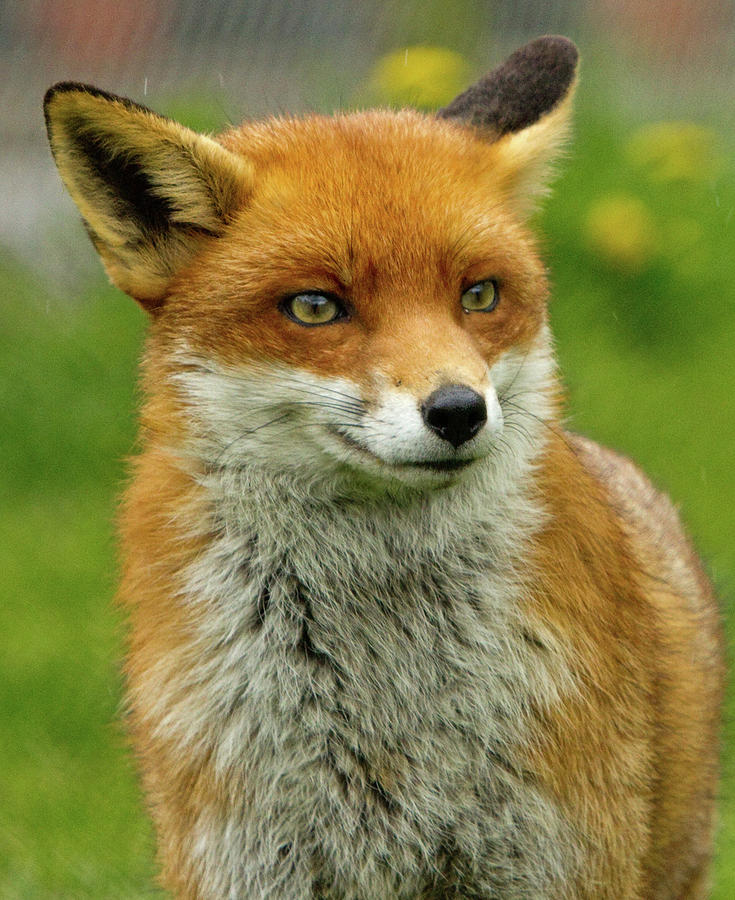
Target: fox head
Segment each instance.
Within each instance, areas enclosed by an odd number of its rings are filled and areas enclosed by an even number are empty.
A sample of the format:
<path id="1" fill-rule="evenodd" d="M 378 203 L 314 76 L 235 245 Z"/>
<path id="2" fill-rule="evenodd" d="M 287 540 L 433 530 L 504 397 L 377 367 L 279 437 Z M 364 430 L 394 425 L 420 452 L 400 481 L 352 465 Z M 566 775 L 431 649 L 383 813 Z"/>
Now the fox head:
<path id="1" fill-rule="evenodd" d="M 577 49 L 565 38 L 545 37 L 529 44 L 435 115 L 383 110 L 248 123 L 214 138 L 195 133 L 132 102 L 83 85 L 65 82 L 50 89 L 44 103 L 53 157 L 112 281 L 149 311 L 152 319 L 146 383 L 152 398 L 146 423 L 153 439 L 192 452 L 209 467 L 244 467 L 342 483 L 396 484 L 423 489 L 446 486 L 480 467 L 502 468 L 539 450 L 539 424 L 553 410 L 553 367 L 546 325 L 547 280 L 526 222 L 565 138 L 576 73 Z"/>

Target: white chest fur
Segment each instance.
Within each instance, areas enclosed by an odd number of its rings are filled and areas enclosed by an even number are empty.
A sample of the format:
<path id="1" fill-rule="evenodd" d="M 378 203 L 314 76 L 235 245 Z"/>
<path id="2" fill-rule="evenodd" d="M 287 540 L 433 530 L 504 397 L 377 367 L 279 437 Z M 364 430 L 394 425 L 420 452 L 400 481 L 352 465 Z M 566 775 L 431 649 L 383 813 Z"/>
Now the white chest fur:
<path id="1" fill-rule="evenodd" d="M 406 503 L 272 504 L 244 472 L 216 472 L 205 479 L 219 525 L 206 550 L 184 574 L 181 602 L 189 606 L 197 628 L 198 663 L 188 671 L 185 690 L 167 691 L 166 662 L 157 673 L 159 703 L 152 711 L 159 732 L 209 757 L 234 798 L 229 813 L 202 810 L 191 849 L 212 897 L 350 898 L 470 896 L 557 897 L 570 856 L 567 826 L 520 762 L 532 725 L 531 710 L 548 708 L 569 685 L 562 653 L 547 639 L 531 633 L 518 608 L 524 582 L 518 569 L 519 551 L 541 513 L 520 495 L 482 498 L 483 472 L 455 488 Z"/>

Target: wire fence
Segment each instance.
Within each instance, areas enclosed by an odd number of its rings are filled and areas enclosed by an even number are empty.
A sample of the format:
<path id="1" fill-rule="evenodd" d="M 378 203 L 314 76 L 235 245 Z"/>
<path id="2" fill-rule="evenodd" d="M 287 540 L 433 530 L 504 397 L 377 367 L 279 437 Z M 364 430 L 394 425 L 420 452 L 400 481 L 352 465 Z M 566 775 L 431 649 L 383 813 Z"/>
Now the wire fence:
<path id="1" fill-rule="evenodd" d="M 68 225 L 76 216 L 50 161 L 43 129 L 41 100 L 46 87 L 59 80 L 83 81 L 122 94 L 166 113 L 185 104 L 210 111 L 200 116 L 207 125 L 271 113 L 337 109 L 365 103 L 364 86 L 377 59 L 391 50 L 425 44 L 442 46 L 461 53 L 478 73 L 525 40 L 543 33 L 565 33 L 577 40 L 583 51 L 585 78 L 607 79 L 613 101 L 649 117 L 692 116 L 717 120 L 723 131 L 732 129 L 735 106 L 731 103 L 735 82 L 735 3 L 731 0 L 591 0 L 585 3 L 574 0 L 367 0 L 244 0 L 128 0 L 123 5 L 115 0 L 7 0 L 0 8 L 0 251 L 42 263 L 53 275 L 74 278 L 94 260 L 91 249 L 79 249 L 79 231 Z"/>

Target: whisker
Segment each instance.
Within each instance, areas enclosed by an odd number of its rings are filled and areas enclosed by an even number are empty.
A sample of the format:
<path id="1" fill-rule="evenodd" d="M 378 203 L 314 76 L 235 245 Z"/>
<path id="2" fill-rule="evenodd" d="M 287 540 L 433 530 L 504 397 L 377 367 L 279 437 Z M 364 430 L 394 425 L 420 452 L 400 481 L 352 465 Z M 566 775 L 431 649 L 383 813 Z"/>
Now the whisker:
<path id="1" fill-rule="evenodd" d="M 532 436 L 528 429 L 520 423 L 516 421 L 510 420 L 512 421 L 506 421 L 505 426 L 507 430 L 514 431 L 520 434 L 528 440 L 532 442 Z"/>
<path id="2" fill-rule="evenodd" d="M 246 437 L 256 433 L 261 430 L 282 421 L 288 417 L 288 412 L 284 412 L 270 420 L 255 427 L 242 432 L 225 446 L 220 452 L 215 462 L 216 465 L 223 455 L 235 444 Z"/>
<path id="3" fill-rule="evenodd" d="M 297 405 L 315 408 L 333 409 L 362 418 L 367 411 L 366 405 L 362 401 L 358 401 L 354 404 L 340 404 L 336 403 L 332 404 L 323 400 L 312 401 L 292 399 L 288 402 L 293 405 Z M 390 425 L 392 423 L 384 418 L 371 413 L 371 419 L 373 424 L 379 424 Z M 353 424 L 357 427 L 357 421 Z M 311 392 L 316 395 L 318 392 Z M 356 406 L 358 402 L 361 406 Z"/>
<path id="4" fill-rule="evenodd" d="M 529 395 L 538 396 L 540 391 L 536 388 L 528 388 L 526 389 L 518 390 L 511 394 L 507 394 L 499 395 L 499 402 L 511 401 L 518 397 Z"/>
<path id="5" fill-rule="evenodd" d="M 312 408 L 320 408 L 337 410 L 342 411 L 347 413 L 362 414 L 363 410 L 345 403 L 338 403 L 335 401 L 293 399 L 289 401 L 290 405 L 306 406 Z"/>
<path id="6" fill-rule="evenodd" d="M 335 428 L 356 429 L 368 429 L 367 425 L 362 423 L 348 422 L 330 422 L 329 425 Z M 301 427 L 305 428 L 312 427 L 321 427 L 321 423 L 313 422 L 309 422 L 305 423 L 300 423 Z"/>
<path id="7" fill-rule="evenodd" d="M 259 438 L 259 444 L 263 446 L 282 441 L 284 435 L 289 433 L 289 431 L 296 432 L 302 431 L 308 428 L 323 427 L 321 423 L 311 422 L 288 421 L 288 413 L 283 414 L 260 425 L 255 428 L 245 430 L 221 449 L 214 461 L 214 466 L 221 466 L 223 457 L 240 441 L 266 428 L 270 428 L 271 432 L 266 434 Z M 363 429 L 369 427 L 364 424 L 353 422 L 338 422 L 329 422 L 334 427 L 348 430 Z"/>
<path id="8" fill-rule="evenodd" d="M 552 424 L 544 418 L 520 405 L 506 399 L 503 404 L 507 407 L 511 407 L 511 411 L 515 413 L 520 414 L 539 422 L 540 423 L 553 430 Z"/>
<path id="9" fill-rule="evenodd" d="M 505 404 L 511 407 L 515 413 L 526 416 L 538 422 L 549 430 L 553 434 L 561 439 L 570 450 L 574 453 L 574 449 L 563 430 L 559 425 L 548 420 L 515 403 L 506 399 Z M 519 424 L 507 419 L 506 419 L 506 425 Z"/>
<path id="10" fill-rule="evenodd" d="M 295 378 L 279 377 L 278 382 L 292 390 L 298 391 L 312 395 L 321 397 L 325 394 L 329 394 L 337 398 L 349 401 L 358 405 L 364 406 L 364 401 L 360 398 L 348 393 L 328 385 L 310 386 Z"/>
<path id="11" fill-rule="evenodd" d="M 519 363 L 515 373 L 510 383 L 505 390 L 503 396 L 507 397 L 508 394 L 512 389 L 519 375 L 526 363 L 532 348 L 529 346 L 522 359 Z"/>

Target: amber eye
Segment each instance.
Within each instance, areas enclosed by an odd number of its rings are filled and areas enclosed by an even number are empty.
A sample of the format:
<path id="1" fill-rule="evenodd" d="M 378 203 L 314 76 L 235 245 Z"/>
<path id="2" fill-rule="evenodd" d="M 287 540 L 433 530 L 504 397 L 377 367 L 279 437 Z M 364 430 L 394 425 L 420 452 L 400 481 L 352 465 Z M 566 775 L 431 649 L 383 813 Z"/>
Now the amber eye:
<path id="1" fill-rule="evenodd" d="M 336 298 L 318 293 L 301 293 L 289 298 L 282 302 L 281 307 L 285 314 L 300 324 L 310 326 L 325 325 L 345 317 L 347 313 L 343 304 Z"/>
<path id="2" fill-rule="evenodd" d="M 491 279 L 479 282 L 471 287 L 462 294 L 461 301 L 463 309 L 467 312 L 490 312 L 497 306 L 499 299 L 499 293 L 496 281 Z"/>

